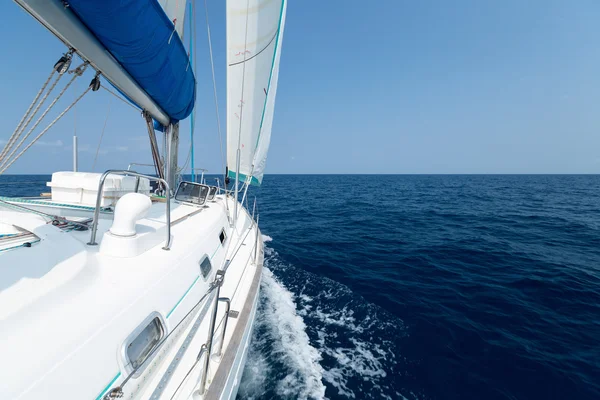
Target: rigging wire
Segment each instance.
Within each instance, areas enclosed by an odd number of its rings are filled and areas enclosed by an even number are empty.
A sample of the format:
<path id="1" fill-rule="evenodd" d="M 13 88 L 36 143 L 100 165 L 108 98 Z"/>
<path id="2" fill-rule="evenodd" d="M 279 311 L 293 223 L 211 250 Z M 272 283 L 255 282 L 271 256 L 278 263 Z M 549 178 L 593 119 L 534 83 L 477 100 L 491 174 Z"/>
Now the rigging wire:
<path id="1" fill-rule="evenodd" d="M 196 62 L 195 58 L 196 52 L 195 43 L 196 45 L 195 34 L 196 17 L 195 10 L 195 5 L 194 1 L 190 1 L 189 6 L 190 18 L 190 22 L 189 26 L 190 32 L 189 52 L 190 52 L 189 58 L 192 65 L 192 70 L 195 77 L 196 75 Z M 191 171 L 192 181 L 195 182 L 194 141 L 195 122 L 196 110 L 195 106 L 190 117 L 190 147 L 191 167 Z M 187 162 L 183 170 L 184 171 L 187 167 Z M 195 81 L 195 86 L 197 83 Z"/>
<path id="2" fill-rule="evenodd" d="M 115 97 L 123 102 L 137 111 L 141 110 L 135 106 L 121 96 L 120 96 L 116 93 L 105 86 L 103 85 L 99 86 L 106 91 L 111 94 Z"/>
<path id="3" fill-rule="evenodd" d="M 191 156 L 192 152 L 192 146 L 190 146 L 186 160 L 182 167 L 177 169 L 177 174 L 182 175 L 182 171 L 183 173 L 190 163 Z"/>
<path id="4" fill-rule="evenodd" d="M 108 120 L 111 107 L 111 100 L 109 97 L 107 111 L 103 127 L 95 155 L 94 161 L 92 167 L 92 171 L 94 170 L 96 165 L 103 138 Z"/>
<path id="5" fill-rule="evenodd" d="M 73 109 L 74 118 L 74 122 L 73 143 L 72 141 L 73 147 L 73 168 L 74 172 L 77 172 L 79 168 L 78 167 L 78 155 L 77 134 L 77 110 L 76 105 Z M 77 82 L 75 82 L 75 97 L 77 92 L 78 87 Z"/>
<path id="6" fill-rule="evenodd" d="M 186 382 L 189 376 L 198 364 L 202 358 L 202 355 L 206 354 L 206 357 L 208 357 L 206 344 L 203 344 L 197 357 L 195 362 L 194 363 L 190 368 L 184 377 L 182 381 L 181 381 L 171 397 L 170 400 L 173 400 L 177 394 L 182 385 Z"/>
<path id="7" fill-rule="evenodd" d="M 236 158 L 236 171 L 234 207 L 234 225 L 236 225 L 237 218 L 238 214 L 238 189 L 240 168 L 241 148 L 241 134 L 243 118 L 244 102 L 245 76 L 247 51 L 247 47 L 249 12 L 249 0 L 247 0 L 246 12 L 244 54 L 244 62 L 242 66 L 242 81 L 240 105 L 240 111 L 238 135 Z"/>
<path id="8" fill-rule="evenodd" d="M 205 16 L 207 31 L 207 36 L 210 59 L 213 88 L 213 94 L 215 106 L 215 111 L 217 123 L 217 129 L 219 137 L 220 152 L 221 158 L 221 166 L 223 173 L 223 181 L 225 196 L 225 205 L 228 212 L 227 217 L 229 222 L 229 208 L 227 190 L 227 173 L 223 148 L 223 142 L 219 109 L 219 104 L 218 100 L 214 64 L 214 60 L 212 48 L 212 42 L 209 19 L 207 0 L 204 0 Z"/>
<path id="9" fill-rule="evenodd" d="M 208 11 L 207 0 L 204 0 L 205 16 L 207 28 L 207 34 L 209 51 L 211 67 L 213 87 L 213 93 L 215 106 L 215 110 L 217 122 L 217 127 L 219 138 L 220 149 L 222 169 L 224 176 L 224 185 L 226 176 L 225 173 L 225 159 L 223 149 L 223 143 L 221 126 L 218 101 L 216 80 L 215 76 L 214 61 L 212 47 L 212 43 Z"/>

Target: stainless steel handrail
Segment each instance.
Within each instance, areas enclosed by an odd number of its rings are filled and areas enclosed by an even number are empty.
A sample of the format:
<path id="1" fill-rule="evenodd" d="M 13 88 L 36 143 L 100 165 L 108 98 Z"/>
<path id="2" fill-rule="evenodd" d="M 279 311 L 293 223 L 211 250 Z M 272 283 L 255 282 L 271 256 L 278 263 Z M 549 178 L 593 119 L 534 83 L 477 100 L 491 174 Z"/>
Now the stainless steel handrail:
<path id="1" fill-rule="evenodd" d="M 226 304 L 226 310 L 224 316 L 223 328 L 222 331 L 221 340 L 218 345 L 218 351 L 217 349 L 216 354 L 219 358 L 222 354 L 222 351 L 224 343 L 225 336 L 230 312 L 231 304 L 231 299 L 226 297 L 219 297 L 218 300 L 220 302 L 225 302 Z M 214 336 L 214 331 L 213 334 Z"/>
<path id="2" fill-rule="evenodd" d="M 213 312 L 209 329 L 209 337 L 207 343 L 202 345 L 202 349 L 207 350 L 208 348 L 208 357 L 210 357 L 213 343 L 214 343 L 215 331 L 216 316 L 218 312 L 219 306 L 218 307 L 219 302 L 226 302 L 226 310 L 223 319 L 223 325 L 221 339 L 218 345 L 218 349 L 215 353 L 217 357 L 221 357 L 230 312 L 231 304 L 231 299 L 226 297 L 217 297 L 213 308 Z M 202 371 L 201 378 L 201 383 L 199 389 L 203 395 L 206 391 L 206 384 L 208 368 L 208 362 L 206 362 Z M 217 296 L 219 295 L 220 287 L 224 275 L 224 271 L 220 270 L 216 279 Z M 198 357 L 197 362 L 201 358 L 202 351 Z"/>
<path id="3" fill-rule="evenodd" d="M 225 274 L 225 270 L 219 270 L 216 272 L 214 284 L 216 287 L 215 303 L 213 307 L 213 310 L 208 331 L 210 335 L 207 342 L 208 354 L 205 361 L 204 366 L 201 377 L 200 389 L 200 393 L 204 394 L 206 390 L 206 385 L 210 356 L 212 353 L 212 349 L 214 336 L 214 332 L 218 308 L 220 289 L 223 283 Z"/>
<path id="4" fill-rule="evenodd" d="M 258 224 L 260 215 L 257 212 L 255 224 L 256 229 L 254 251 L 254 260 L 256 260 L 258 248 L 259 230 Z"/>
<path id="5" fill-rule="evenodd" d="M 200 361 L 203 355 L 206 354 L 207 359 L 209 358 L 210 354 L 208 353 L 208 349 L 206 345 L 207 344 L 203 344 L 200 349 L 195 362 L 186 375 L 176 390 L 171 398 L 171 399 L 175 397 L 180 388 L 187 379 L 189 375 Z"/>
<path id="6" fill-rule="evenodd" d="M 204 176 L 204 175 L 206 171 L 207 173 L 208 169 L 200 168 L 194 168 L 193 171 L 202 171 L 201 174 L 200 181 L 199 183 L 203 184 Z"/>
<path id="7" fill-rule="evenodd" d="M 152 167 L 156 166 L 153 164 L 137 163 L 133 162 L 135 163 L 130 163 L 128 166 L 127 171 L 130 171 L 132 166 L 147 166 Z"/>
<path id="8" fill-rule="evenodd" d="M 139 178 L 144 178 L 162 183 L 165 187 L 167 193 L 165 202 L 166 206 L 166 216 L 167 238 L 163 250 L 169 250 L 171 243 L 171 231 L 170 200 L 169 196 L 170 190 L 169 186 L 166 180 L 164 179 L 148 175 L 140 174 L 134 171 L 120 170 L 109 170 L 104 172 L 100 179 L 99 184 L 91 231 L 90 242 L 86 243 L 89 245 L 97 245 L 96 241 L 96 237 L 99 218 L 100 206 L 102 197 L 102 193 L 105 181 L 108 175 L 113 174 L 113 175 L 134 176 L 137 178 L 136 183 L 136 192 L 139 185 Z"/>

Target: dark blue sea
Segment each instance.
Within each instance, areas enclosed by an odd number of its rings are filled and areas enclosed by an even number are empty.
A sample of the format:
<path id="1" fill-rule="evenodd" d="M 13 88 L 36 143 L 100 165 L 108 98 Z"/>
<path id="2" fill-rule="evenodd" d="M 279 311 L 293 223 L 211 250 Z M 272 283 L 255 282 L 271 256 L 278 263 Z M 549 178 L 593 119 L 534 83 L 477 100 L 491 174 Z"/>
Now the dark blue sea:
<path id="1" fill-rule="evenodd" d="M 266 267 L 262 281 L 260 308 L 238 398 L 269 399 L 297 399 L 316 398 L 345 399 L 600 399 L 600 176 L 490 175 L 340 175 L 267 175 L 261 188 L 251 193 L 258 198 L 261 228 L 266 240 Z M 43 183 L 8 185 L 8 181 L 45 181 L 47 176 L 0 176 L 0 195 L 36 195 L 45 189 Z"/>

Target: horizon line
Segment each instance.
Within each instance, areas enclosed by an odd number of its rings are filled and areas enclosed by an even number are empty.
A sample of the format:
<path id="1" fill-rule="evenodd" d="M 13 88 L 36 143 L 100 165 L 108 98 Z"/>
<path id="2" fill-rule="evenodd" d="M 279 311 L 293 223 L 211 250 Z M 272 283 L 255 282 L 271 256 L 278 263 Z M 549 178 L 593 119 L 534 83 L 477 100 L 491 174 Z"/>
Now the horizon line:
<path id="1" fill-rule="evenodd" d="M 504 173 L 499 172 L 455 173 L 441 173 L 438 172 L 434 173 L 268 173 L 263 176 L 294 176 L 303 175 L 326 176 L 379 176 L 399 176 L 403 175 L 408 176 L 432 176 L 473 175 L 563 175 L 567 176 L 572 175 L 600 175 L 600 172 L 576 172 L 572 173 L 540 172 Z M 0 176 L 15 176 L 38 175 L 52 175 L 52 171 L 48 173 L 21 173 L 1 174 Z M 205 173 L 205 176 L 222 176 L 222 173 Z M 90 171 L 79 171 L 77 172 L 94 173 Z M 191 175 L 191 173 L 186 173 L 182 175 Z M 96 172 L 100 174 L 104 172 Z"/>

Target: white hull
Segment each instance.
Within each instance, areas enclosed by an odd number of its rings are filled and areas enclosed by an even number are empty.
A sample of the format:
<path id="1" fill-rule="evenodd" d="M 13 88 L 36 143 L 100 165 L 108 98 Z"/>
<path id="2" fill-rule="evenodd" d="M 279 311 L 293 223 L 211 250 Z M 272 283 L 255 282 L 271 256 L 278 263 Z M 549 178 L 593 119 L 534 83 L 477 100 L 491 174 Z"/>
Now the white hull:
<path id="1" fill-rule="evenodd" d="M 203 207 L 171 200 L 171 249 L 163 250 L 166 238 L 165 203 L 153 202 L 147 216 L 136 222 L 137 233 L 131 237 L 118 237 L 108 232 L 114 216 L 109 212 L 101 214 L 96 247 L 88 245 L 90 231 L 62 230 L 47 223 L 48 218 L 20 209 L 12 209 L 0 205 L 0 223 L 17 226 L 40 239 L 29 247 L 20 247 L 0 252 L 0 353 L 3 357 L 2 381 L 0 399 L 101 399 L 125 381 L 122 391 L 126 399 L 235 399 L 242 374 L 256 311 L 263 256 L 263 246 L 258 227 L 246 210 L 239 205 L 240 214 L 234 227 L 230 225 L 233 203 L 232 199 L 219 195 Z M 155 317 L 164 330 L 160 341 L 133 375 L 134 367 L 128 355 L 137 344 L 131 343 Z M 204 392 L 200 387 L 207 354 L 196 360 L 203 345 L 210 344 L 210 330 L 217 290 L 211 287 L 218 270 L 225 270 L 225 277 L 217 296 L 230 299 L 232 313 L 226 316 L 225 301 L 218 304 Z M 82 208 L 72 209 L 63 204 L 25 203 L 16 200 L 15 204 L 57 215 L 82 218 L 92 216 L 91 211 Z M 205 278 L 199 265 L 207 257 L 212 266 Z M 220 236 L 223 231 L 226 237 L 222 244 Z M 217 355 L 222 344 L 222 356 Z M 226 319 L 226 330 L 221 340 Z"/>

